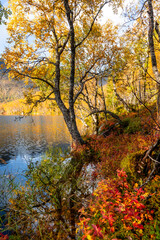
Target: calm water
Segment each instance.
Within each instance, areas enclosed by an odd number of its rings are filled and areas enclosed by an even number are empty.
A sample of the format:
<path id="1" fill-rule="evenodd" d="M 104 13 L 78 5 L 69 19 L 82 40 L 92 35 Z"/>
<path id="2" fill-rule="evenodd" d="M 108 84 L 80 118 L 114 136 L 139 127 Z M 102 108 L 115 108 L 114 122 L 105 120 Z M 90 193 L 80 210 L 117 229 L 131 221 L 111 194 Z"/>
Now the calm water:
<path id="1" fill-rule="evenodd" d="M 27 162 L 32 159 L 34 161 L 40 161 L 49 147 L 54 147 L 59 146 L 63 148 L 69 147 L 70 141 L 69 134 L 64 122 L 63 117 L 59 116 L 42 116 L 26 117 L 20 120 L 15 121 L 15 116 L 0 116 L 0 158 L 4 159 L 8 164 L 0 164 L 0 175 L 4 173 L 7 174 L 15 174 L 20 175 L 27 167 Z"/>

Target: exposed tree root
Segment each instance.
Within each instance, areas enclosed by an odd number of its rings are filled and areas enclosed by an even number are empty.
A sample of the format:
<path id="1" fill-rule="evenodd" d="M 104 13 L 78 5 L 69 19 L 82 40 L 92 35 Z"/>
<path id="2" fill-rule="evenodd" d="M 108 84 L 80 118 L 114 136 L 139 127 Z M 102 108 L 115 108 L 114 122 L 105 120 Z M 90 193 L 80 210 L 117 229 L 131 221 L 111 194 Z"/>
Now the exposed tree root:
<path id="1" fill-rule="evenodd" d="M 143 187 L 145 185 L 153 178 L 156 173 L 156 171 L 158 171 L 160 167 L 160 152 L 158 155 L 156 159 L 152 158 L 150 155 L 158 146 L 160 143 L 160 139 L 158 139 L 148 150 L 145 154 L 145 155 L 142 160 L 139 166 L 140 166 L 141 169 L 143 169 L 145 164 L 146 159 L 149 158 L 153 163 L 153 168 L 147 179 L 139 188 Z M 141 173 L 141 171 L 137 172 L 140 173 Z"/>

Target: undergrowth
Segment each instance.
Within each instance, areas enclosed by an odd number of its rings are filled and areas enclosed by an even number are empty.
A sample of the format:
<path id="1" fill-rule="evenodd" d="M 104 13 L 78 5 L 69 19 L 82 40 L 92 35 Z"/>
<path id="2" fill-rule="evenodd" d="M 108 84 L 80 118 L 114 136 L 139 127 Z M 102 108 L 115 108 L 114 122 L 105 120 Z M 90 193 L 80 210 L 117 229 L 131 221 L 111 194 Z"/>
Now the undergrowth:
<path id="1" fill-rule="evenodd" d="M 142 167 L 141 164 L 147 151 L 156 141 L 159 137 L 154 121 L 144 111 L 139 114 L 132 114 L 123 117 L 122 124 L 117 124 L 113 121 L 108 121 L 106 125 L 104 123 L 99 136 L 95 135 L 85 136 L 84 139 L 86 144 L 73 148 L 71 153 L 64 154 L 59 149 L 55 152 L 50 151 L 45 159 L 39 163 L 35 164 L 31 162 L 26 173 L 27 180 L 26 185 L 13 190 L 14 195 L 9 201 L 9 205 L 10 211 L 8 215 L 8 222 L 5 228 L 12 229 L 13 233 L 10 239 L 62 239 L 87 239 L 91 240 L 104 239 L 114 240 L 129 239 L 151 239 L 158 240 L 160 236 L 159 230 L 160 222 L 160 218 L 159 205 L 160 201 L 159 188 L 160 179 L 157 171 L 157 176 L 153 175 L 152 180 L 139 189 L 148 178 L 154 166 L 154 162 L 148 157 Z M 151 152 L 151 157 L 155 159 L 159 152 L 159 147 L 158 143 L 153 152 Z M 106 136 L 102 133 L 108 131 Z"/>

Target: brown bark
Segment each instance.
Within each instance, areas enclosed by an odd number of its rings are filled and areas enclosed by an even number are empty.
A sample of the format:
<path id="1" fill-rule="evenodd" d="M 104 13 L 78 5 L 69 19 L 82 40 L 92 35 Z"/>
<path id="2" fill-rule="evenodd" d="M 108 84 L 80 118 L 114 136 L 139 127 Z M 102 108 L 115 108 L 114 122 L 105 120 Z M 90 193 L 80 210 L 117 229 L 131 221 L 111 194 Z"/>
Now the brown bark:
<path id="1" fill-rule="evenodd" d="M 55 98 L 56 102 L 62 113 L 66 124 L 73 140 L 76 145 L 79 144 L 83 144 L 84 142 L 78 130 L 76 122 L 74 106 L 74 88 L 75 68 L 75 53 L 76 55 L 75 48 L 75 38 L 73 20 L 72 16 L 72 12 L 69 6 L 68 0 L 64 0 L 64 5 L 69 26 L 70 46 L 71 53 L 70 62 L 70 80 L 69 99 L 69 108 L 67 108 L 62 100 L 60 92 L 60 77 L 61 79 L 60 70 L 60 58 L 62 51 L 59 52 L 58 43 L 57 41 L 56 56 L 56 76 L 54 80 L 55 84 L 54 95 L 55 93 Z"/>
<path id="2" fill-rule="evenodd" d="M 160 42 L 160 36 L 159 25 L 157 21 L 156 21 L 155 25 L 155 29 L 157 33 L 158 37 L 158 41 Z"/>
<path id="3" fill-rule="evenodd" d="M 105 112 L 104 115 L 105 113 L 105 118 L 107 122 L 107 112 L 106 114 L 107 109 L 106 104 L 104 91 L 102 81 L 102 77 L 101 79 L 101 86 L 102 98 Z"/>
<path id="4" fill-rule="evenodd" d="M 157 63 L 157 61 L 155 53 L 154 40 L 153 35 L 154 37 L 154 16 L 152 0 L 148 0 L 148 8 L 149 24 L 148 37 L 150 53 L 151 56 L 152 68 L 157 84 L 157 120 L 159 127 L 160 125 L 160 74 L 158 70 Z"/>
<path id="5" fill-rule="evenodd" d="M 118 120 L 118 121 L 121 125 L 122 122 L 118 115 L 117 115 L 114 113 L 108 110 L 104 111 L 106 110 L 93 110 L 88 116 L 92 115 L 96 113 L 104 113 L 108 114 L 114 118 L 114 119 Z"/>

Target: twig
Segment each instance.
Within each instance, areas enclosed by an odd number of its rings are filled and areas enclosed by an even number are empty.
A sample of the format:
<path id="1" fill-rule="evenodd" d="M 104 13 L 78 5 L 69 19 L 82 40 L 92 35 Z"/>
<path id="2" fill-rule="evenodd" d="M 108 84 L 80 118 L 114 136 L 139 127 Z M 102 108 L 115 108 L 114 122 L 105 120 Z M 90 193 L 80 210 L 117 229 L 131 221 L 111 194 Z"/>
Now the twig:
<path id="1" fill-rule="evenodd" d="M 160 164 L 160 153 L 159 153 L 156 160 L 155 160 L 148 155 L 149 159 L 150 157 L 152 161 L 153 159 L 155 163 L 154 164 L 153 170 L 151 172 L 149 176 L 145 182 L 140 186 L 139 187 L 138 189 L 142 188 L 142 187 L 148 183 L 153 177 L 153 175 L 156 169 L 158 164 Z"/>
<path id="2" fill-rule="evenodd" d="M 148 155 L 149 158 L 153 161 L 158 164 L 160 164 L 160 162 L 154 159 L 150 156 Z"/>

